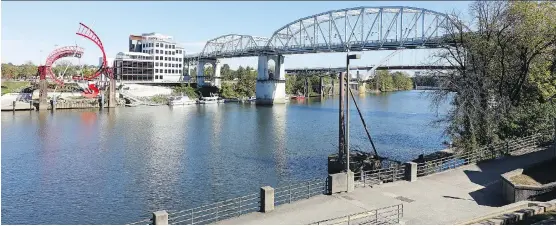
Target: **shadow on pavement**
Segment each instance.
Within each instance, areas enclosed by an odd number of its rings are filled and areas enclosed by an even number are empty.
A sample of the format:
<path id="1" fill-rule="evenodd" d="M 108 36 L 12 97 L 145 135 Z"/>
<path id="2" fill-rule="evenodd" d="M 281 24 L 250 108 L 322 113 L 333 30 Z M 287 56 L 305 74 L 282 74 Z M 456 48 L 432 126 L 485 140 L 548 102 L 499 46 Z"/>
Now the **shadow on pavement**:
<path id="1" fill-rule="evenodd" d="M 502 187 L 500 182 L 501 174 L 520 168 L 523 168 L 550 158 L 554 155 L 553 151 L 551 147 L 547 147 L 543 150 L 518 156 L 507 156 L 501 159 L 487 161 L 477 164 L 479 171 L 471 170 L 464 170 L 464 172 L 470 181 L 478 185 L 483 186 L 483 188 L 469 193 L 469 194 L 475 201 L 479 205 L 495 207 L 499 207 L 506 204 L 501 194 Z"/>

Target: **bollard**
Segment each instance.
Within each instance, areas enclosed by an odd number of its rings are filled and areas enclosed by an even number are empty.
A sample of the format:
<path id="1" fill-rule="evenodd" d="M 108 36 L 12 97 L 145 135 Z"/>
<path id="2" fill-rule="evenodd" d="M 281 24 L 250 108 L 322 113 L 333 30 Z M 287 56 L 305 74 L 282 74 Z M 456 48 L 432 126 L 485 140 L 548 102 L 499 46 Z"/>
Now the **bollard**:
<path id="1" fill-rule="evenodd" d="M 12 109 L 15 114 L 16 106 L 16 101 L 13 101 L 12 104 L 12 106 L 13 104 Z"/>
<path id="2" fill-rule="evenodd" d="M 274 188 L 273 188 L 269 186 L 265 186 L 260 188 L 260 212 L 266 213 L 271 211 L 274 210 L 274 193 L 275 195 Z"/>
<path id="3" fill-rule="evenodd" d="M 354 173 L 350 171 L 351 172 L 345 173 L 345 172 L 333 174 L 329 174 L 328 179 L 329 183 L 328 184 L 328 190 L 331 194 L 343 192 L 349 192 L 347 193 L 354 191 Z"/>
<path id="4" fill-rule="evenodd" d="M 405 180 L 412 182 L 416 181 L 417 179 L 417 163 L 413 162 L 406 162 L 405 164 L 404 162 L 405 168 Z"/>
<path id="5" fill-rule="evenodd" d="M 30 107 L 29 105 L 30 109 L 30 112 L 34 111 L 33 110 L 33 100 L 30 100 L 29 104 L 30 102 Z"/>
<path id="6" fill-rule="evenodd" d="M 153 212 L 153 218 L 152 220 L 154 225 L 168 225 L 168 213 L 164 210 L 160 211 Z"/>

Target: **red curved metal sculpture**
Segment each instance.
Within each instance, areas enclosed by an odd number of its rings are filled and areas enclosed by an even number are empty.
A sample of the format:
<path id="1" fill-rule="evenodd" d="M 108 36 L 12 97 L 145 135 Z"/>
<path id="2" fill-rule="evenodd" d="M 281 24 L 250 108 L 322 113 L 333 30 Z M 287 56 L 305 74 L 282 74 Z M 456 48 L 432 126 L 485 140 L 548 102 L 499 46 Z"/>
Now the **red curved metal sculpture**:
<path id="1" fill-rule="evenodd" d="M 66 46 L 64 47 L 58 48 L 51 52 L 48 56 L 46 60 L 46 62 L 43 68 L 39 73 L 43 74 L 42 76 L 48 75 L 49 76 L 59 85 L 63 85 L 63 80 L 58 79 L 52 70 L 52 65 L 58 60 L 65 57 L 75 57 L 80 58 L 83 54 L 83 48 L 76 46 Z"/>
<path id="2" fill-rule="evenodd" d="M 89 79 L 93 79 L 96 78 L 102 74 L 103 73 L 107 74 L 112 80 L 113 76 L 112 72 L 109 68 L 107 63 L 105 50 L 103 46 L 102 42 L 96 33 L 90 28 L 82 23 L 79 23 L 80 25 L 76 34 L 90 40 L 96 44 L 100 49 L 102 53 L 102 60 L 103 58 L 102 64 L 98 70 L 91 76 L 85 76 Z"/>

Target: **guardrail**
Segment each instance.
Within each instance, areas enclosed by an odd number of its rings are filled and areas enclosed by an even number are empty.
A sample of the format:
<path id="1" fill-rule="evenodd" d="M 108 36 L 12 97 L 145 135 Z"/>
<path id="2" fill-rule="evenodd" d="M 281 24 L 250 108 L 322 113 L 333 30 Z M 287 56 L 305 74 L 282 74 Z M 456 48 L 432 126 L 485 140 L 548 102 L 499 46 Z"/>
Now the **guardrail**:
<path id="1" fill-rule="evenodd" d="M 339 225 L 343 224 L 352 225 L 376 225 L 399 224 L 402 217 L 403 219 L 403 204 L 399 204 L 397 205 L 389 206 L 381 208 L 349 215 L 316 222 L 309 224 L 312 225 Z"/>
<path id="2" fill-rule="evenodd" d="M 192 225 L 199 224 L 206 225 L 217 221 L 226 219 L 259 210 L 260 206 L 260 200 L 259 193 L 254 193 L 248 195 L 230 199 L 198 207 L 180 211 L 168 213 L 168 218 L 169 224 L 181 225 L 188 224 Z"/>
<path id="3" fill-rule="evenodd" d="M 445 157 L 428 161 L 417 163 L 417 176 L 420 177 L 456 168 L 465 165 L 474 164 L 481 161 L 496 159 L 527 147 L 535 147 L 543 142 L 549 135 L 541 133 L 532 135 L 514 140 L 510 140 L 485 147 L 480 148 L 476 150 L 452 155 Z"/>
<path id="4" fill-rule="evenodd" d="M 355 187 L 363 187 L 382 184 L 383 183 L 393 182 L 405 179 L 405 172 L 406 170 L 405 165 L 400 164 L 396 164 L 389 167 L 381 169 L 365 171 L 361 171 L 358 175 L 355 176 L 355 182 L 356 180 Z"/>
<path id="5" fill-rule="evenodd" d="M 279 187 L 275 189 L 274 200 L 275 205 L 280 205 L 286 203 L 291 203 L 292 201 L 296 201 L 302 199 L 306 199 L 318 195 L 323 194 L 327 194 L 328 188 L 326 179 L 315 179 L 309 181 L 291 184 L 285 186 Z"/>

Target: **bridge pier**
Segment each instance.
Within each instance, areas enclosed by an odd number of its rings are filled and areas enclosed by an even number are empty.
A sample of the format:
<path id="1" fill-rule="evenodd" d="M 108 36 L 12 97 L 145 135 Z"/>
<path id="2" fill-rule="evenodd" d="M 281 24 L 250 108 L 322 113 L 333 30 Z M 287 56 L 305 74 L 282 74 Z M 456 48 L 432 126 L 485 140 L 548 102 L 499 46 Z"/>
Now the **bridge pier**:
<path id="1" fill-rule="evenodd" d="M 205 85 L 205 70 L 204 66 L 208 63 L 212 65 L 213 71 L 213 76 L 214 80 L 213 85 L 219 88 L 221 87 L 221 77 L 220 73 L 221 65 L 220 61 L 217 59 L 201 59 L 198 61 L 197 70 L 197 87 L 201 87 Z"/>
<path id="2" fill-rule="evenodd" d="M 286 100 L 285 83 L 285 78 L 284 55 L 260 55 L 258 58 L 258 71 L 256 87 L 256 105 L 263 105 L 284 104 Z M 274 74 L 269 73 L 269 68 L 268 61 L 272 59 L 275 63 L 274 68 Z"/>

